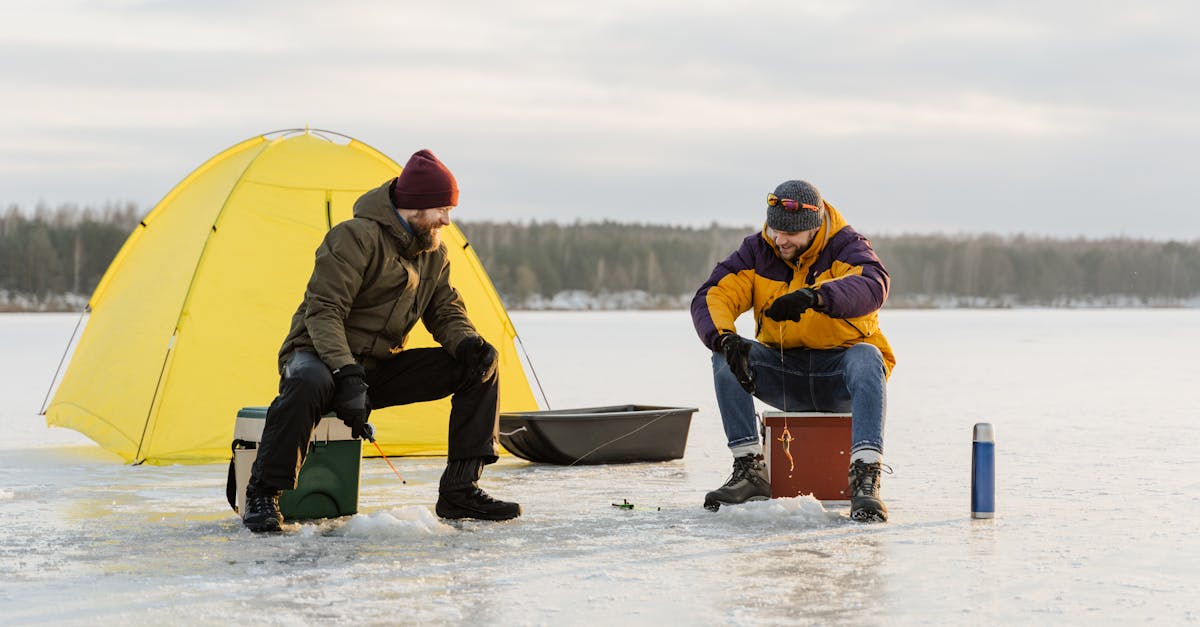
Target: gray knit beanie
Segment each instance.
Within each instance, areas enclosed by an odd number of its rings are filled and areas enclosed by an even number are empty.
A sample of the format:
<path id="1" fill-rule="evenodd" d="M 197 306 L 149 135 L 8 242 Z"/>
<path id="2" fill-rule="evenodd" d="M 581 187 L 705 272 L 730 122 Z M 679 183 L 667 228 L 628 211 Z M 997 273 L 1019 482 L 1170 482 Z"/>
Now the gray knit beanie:
<path id="1" fill-rule="evenodd" d="M 819 227 L 822 223 L 825 211 L 821 194 L 812 184 L 801 180 L 788 180 L 778 185 L 772 194 L 778 199 L 786 199 L 796 201 L 800 204 L 793 210 L 777 200 L 772 205 L 770 197 L 768 201 L 767 226 L 776 231 L 789 232 L 807 231 Z"/>

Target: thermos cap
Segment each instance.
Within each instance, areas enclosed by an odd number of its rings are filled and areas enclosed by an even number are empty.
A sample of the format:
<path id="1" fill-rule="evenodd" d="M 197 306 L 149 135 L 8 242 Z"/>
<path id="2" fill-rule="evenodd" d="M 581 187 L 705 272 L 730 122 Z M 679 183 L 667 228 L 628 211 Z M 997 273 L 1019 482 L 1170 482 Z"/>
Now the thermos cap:
<path id="1" fill-rule="evenodd" d="M 994 442 L 994 430 L 991 423 L 976 423 L 974 426 L 973 439 L 974 441 L 985 442 Z"/>

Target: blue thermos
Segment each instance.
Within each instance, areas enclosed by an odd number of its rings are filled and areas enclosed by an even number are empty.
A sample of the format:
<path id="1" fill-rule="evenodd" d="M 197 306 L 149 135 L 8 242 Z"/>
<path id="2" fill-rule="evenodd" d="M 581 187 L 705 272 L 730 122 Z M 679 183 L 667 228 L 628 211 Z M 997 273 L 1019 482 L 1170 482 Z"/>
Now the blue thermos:
<path id="1" fill-rule="evenodd" d="M 989 519 L 995 516 L 995 480 L 994 431 L 991 423 L 976 423 L 973 432 L 972 455 L 971 507 L 972 517 Z"/>

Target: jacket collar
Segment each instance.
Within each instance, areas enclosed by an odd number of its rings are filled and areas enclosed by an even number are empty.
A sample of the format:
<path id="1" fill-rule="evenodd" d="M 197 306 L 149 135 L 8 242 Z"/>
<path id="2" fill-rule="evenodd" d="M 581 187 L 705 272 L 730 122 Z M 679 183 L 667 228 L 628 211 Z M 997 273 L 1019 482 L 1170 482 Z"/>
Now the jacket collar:
<path id="1" fill-rule="evenodd" d="M 392 181 L 390 180 L 382 185 L 363 194 L 355 203 L 353 213 L 356 218 L 364 218 L 378 223 L 383 231 L 395 241 L 398 252 L 403 256 L 410 259 L 414 258 L 422 252 L 415 237 L 402 225 L 399 216 L 391 199 L 390 188 Z"/>

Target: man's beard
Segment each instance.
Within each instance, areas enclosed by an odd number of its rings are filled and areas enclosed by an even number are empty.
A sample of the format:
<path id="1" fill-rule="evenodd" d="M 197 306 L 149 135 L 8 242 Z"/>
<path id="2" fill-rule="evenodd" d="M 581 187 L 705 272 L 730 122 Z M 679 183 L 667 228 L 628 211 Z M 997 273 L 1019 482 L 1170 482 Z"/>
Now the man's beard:
<path id="1" fill-rule="evenodd" d="M 440 245 L 440 239 L 439 232 L 432 228 L 423 228 L 417 225 L 412 225 L 416 240 L 421 251 L 425 252 L 436 250 Z"/>

